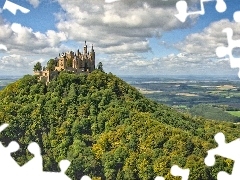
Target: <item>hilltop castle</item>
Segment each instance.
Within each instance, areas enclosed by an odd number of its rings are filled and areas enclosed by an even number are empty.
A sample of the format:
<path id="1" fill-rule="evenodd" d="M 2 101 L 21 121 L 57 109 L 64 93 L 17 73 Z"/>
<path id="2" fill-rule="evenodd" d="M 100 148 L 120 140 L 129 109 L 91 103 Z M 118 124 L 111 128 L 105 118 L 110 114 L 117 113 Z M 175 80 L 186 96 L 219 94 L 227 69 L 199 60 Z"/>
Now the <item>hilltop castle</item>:
<path id="1" fill-rule="evenodd" d="M 53 78 L 59 74 L 59 72 L 64 70 L 76 73 L 76 74 L 83 73 L 87 73 L 85 74 L 92 72 L 95 68 L 95 53 L 92 45 L 91 51 L 89 53 L 87 50 L 86 40 L 85 45 L 82 54 L 79 50 L 75 53 L 72 51 L 65 53 L 59 54 L 59 57 L 56 57 L 53 61 L 53 65 L 50 70 L 50 68 L 49 67 L 45 68 L 44 66 L 41 70 L 36 70 L 34 71 L 34 75 L 38 75 L 40 80 L 42 80 L 46 82 L 46 83 L 50 82 Z"/>

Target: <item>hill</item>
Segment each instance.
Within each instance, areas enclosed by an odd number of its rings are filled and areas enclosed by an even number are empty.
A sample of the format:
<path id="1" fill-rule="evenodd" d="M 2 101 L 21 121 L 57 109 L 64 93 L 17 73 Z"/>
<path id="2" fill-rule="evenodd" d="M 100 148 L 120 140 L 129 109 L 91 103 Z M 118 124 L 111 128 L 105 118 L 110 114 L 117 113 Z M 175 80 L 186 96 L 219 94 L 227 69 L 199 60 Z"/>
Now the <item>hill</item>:
<path id="1" fill-rule="evenodd" d="M 240 118 L 229 113 L 224 111 L 223 109 L 216 107 L 211 106 L 213 105 L 203 104 L 199 104 L 194 106 L 189 109 L 189 113 L 193 115 L 200 116 L 201 116 L 208 119 L 213 119 L 223 121 L 227 121 L 234 122 L 236 123 L 240 121 Z"/>
<path id="2" fill-rule="evenodd" d="M 154 179 L 157 175 L 163 176 L 167 179 L 175 179 L 170 174 L 170 168 L 174 164 L 191 169 L 190 179 L 216 179 L 217 172 L 224 170 L 231 173 L 232 161 L 218 157 L 214 167 L 207 167 L 204 163 L 204 159 L 208 150 L 217 146 L 212 136 L 221 131 L 226 135 L 227 141 L 237 138 L 240 132 L 238 125 L 232 123 L 212 121 L 201 118 L 194 118 L 187 114 L 180 113 L 166 106 L 147 99 L 135 89 L 111 73 L 107 74 L 97 70 L 88 75 L 79 75 L 63 72 L 47 86 L 42 82 L 38 82 L 37 76 L 28 75 L 4 88 L 0 93 L 0 123 L 10 123 L 10 127 L 1 134 L 0 140 L 6 145 L 13 140 L 19 141 L 21 150 L 14 154 L 15 159 L 21 164 L 25 163 L 32 157 L 26 149 L 29 143 L 33 141 L 38 143 L 41 147 L 44 160 L 44 170 L 58 171 L 58 161 L 68 158 L 71 162 L 71 166 L 66 173 L 73 179 L 78 179 L 85 174 L 95 179 L 119 180 L 124 179 L 130 180 L 139 179 Z"/>

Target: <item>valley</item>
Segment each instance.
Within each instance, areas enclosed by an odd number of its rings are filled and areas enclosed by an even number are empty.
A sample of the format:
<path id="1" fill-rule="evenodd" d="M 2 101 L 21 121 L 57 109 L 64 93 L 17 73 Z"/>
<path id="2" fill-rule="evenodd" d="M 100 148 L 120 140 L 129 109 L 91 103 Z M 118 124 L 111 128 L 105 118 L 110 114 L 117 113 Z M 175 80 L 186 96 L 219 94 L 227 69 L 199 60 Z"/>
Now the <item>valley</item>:
<path id="1" fill-rule="evenodd" d="M 189 112 L 191 108 L 201 106 L 209 106 L 217 108 L 222 111 L 234 116 L 240 117 L 240 81 L 237 77 L 233 77 L 205 76 L 207 77 L 199 76 L 164 76 L 156 77 L 150 76 L 146 77 L 142 77 L 121 77 L 126 81 L 132 85 L 148 98 L 152 99 L 160 103 L 166 104 L 184 112 Z"/>

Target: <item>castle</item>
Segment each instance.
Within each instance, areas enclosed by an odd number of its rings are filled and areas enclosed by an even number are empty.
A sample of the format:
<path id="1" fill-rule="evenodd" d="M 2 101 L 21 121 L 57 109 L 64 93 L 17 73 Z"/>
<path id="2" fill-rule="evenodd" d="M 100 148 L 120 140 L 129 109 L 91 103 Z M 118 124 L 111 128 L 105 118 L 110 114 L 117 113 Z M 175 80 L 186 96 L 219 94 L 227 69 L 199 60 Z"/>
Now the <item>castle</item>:
<path id="1" fill-rule="evenodd" d="M 95 68 L 95 53 L 92 45 L 91 51 L 89 53 L 87 50 L 86 40 L 85 45 L 82 53 L 78 50 L 76 54 L 72 51 L 65 53 L 63 53 L 54 59 L 53 67 L 51 67 L 51 69 L 43 67 L 41 70 L 34 71 L 34 75 L 38 75 L 40 80 L 44 81 L 48 84 L 53 78 L 59 74 L 59 72 L 64 70 L 76 73 L 76 74 L 83 73 L 87 73 L 85 74 L 92 72 Z"/>

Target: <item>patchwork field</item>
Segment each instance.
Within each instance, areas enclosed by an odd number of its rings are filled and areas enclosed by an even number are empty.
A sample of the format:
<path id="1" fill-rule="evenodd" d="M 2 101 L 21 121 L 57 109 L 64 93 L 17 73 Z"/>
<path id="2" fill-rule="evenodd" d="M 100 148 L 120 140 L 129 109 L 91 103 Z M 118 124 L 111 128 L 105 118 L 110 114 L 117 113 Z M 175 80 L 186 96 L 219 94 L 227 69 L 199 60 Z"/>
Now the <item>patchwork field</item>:
<path id="1" fill-rule="evenodd" d="M 143 94 L 147 97 L 152 99 L 158 102 L 169 105 L 173 107 L 182 111 L 194 113 L 200 111 L 196 108 L 201 108 L 203 107 L 198 105 L 208 106 L 203 110 L 207 111 L 211 109 L 211 113 L 209 112 L 205 114 L 211 114 L 210 118 L 214 116 L 213 112 L 218 113 L 221 111 L 223 117 L 228 117 L 228 115 L 231 115 L 235 117 L 240 117 L 240 81 L 238 78 L 226 77 L 177 77 L 149 77 L 133 78 L 134 77 L 127 79 L 127 82 L 136 87 Z M 209 108 L 209 105 L 214 108 L 218 108 L 218 110 Z M 215 115 L 216 118 L 221 116 Z M 193 107 L 194 111 L 190 111 Z"/>
<path id="2" fill-rule="evenodd" d="M 225 111 L 229 113 L 230 113 L 230 114 L 235 116 L 240 117 L 240 111 Z"/>

